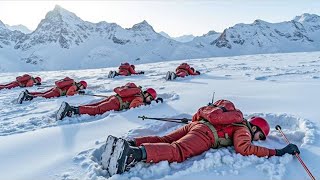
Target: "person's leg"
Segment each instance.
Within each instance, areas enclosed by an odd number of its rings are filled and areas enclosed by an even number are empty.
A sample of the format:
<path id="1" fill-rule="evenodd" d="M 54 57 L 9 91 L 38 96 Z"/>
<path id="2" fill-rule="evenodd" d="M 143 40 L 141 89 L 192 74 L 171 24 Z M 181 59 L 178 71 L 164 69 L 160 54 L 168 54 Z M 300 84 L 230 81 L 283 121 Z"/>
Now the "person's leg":
<path id="1" fill-rule="evenodd" d="M 190 123 L 162 137 L 156 136 L 147 136 L 134 138 L 135 143 L 138 147 L 139 146 L 144 143 L 171 143 L 174 141 L 176 141 L 184 136 L 188 133 L 188 131 L 192 125 L 191 123 Z"/>
<path id="2" fill-rule="evenodd" d="M 187 158 L 195 156 L 200 154 L 210 149 L 214 142 L 214 138 L 212 133 L 210 129 L 206 125 L 199 123 L 195 123 L 191 128 L 187 134 L 178 140 L 171 143 L 172 144 L 166 143 L 144 143 L 141 145 L 145 147 L 147 157 L 146 162 L 159 162 L 165 160 L 172 162 L 184 162 Z"/>
<path id="3" fill-rule="evenodd" d="M 85 106 L 79 106 L 79 114 L 86 114 L 93 115 L 102 114 L 108 111 L 114 110 L 117 111 L 120 109 L 120 104 L 117 98 L 113 96 L 105 100 L 98 103 L 97 104 L 96 106 L 91 106 L 93 105 L 88 106 L 84 105 Z"/>
<path id="4" fill-rule="evenodd" d="M 60 92 L 58 90 L 52 89 L 52 90 L 44 94 L 39 96 L 39 97 L 50 98 L 56 97 L 60 97 Z"/>
<path id="5" fill-rule="evenodd" d="M 17 87 L 19 87 L 19 84 L 17 82 L 14 82 L 7 84 L 3 87 L 9 89 Z"/>
<path id="6" fill-rule="evenodd" d="M 188 74 L 186 72 L 182 71 L 179 72 L 175 74 L 179 77 L 183 77 L 182 78 L 186 76 Z"/>
<path id="7" fill-rule="evenodd" d="M 37 96 L 42 96 L 47 93 L 51 92 L 53 89 L 54 88 L 50 89 L 44 92 L 29 92 L 30 95 Z"/>

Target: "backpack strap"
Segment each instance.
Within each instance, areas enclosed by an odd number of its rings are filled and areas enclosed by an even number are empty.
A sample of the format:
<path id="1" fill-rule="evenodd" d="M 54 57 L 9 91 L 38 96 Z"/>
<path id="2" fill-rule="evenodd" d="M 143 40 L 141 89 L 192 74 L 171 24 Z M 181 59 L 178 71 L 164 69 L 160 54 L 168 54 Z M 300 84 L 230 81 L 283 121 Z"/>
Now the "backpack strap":
<path id="1" fill-rule="evenodd" d="M 120 104 L 119 111 L 123 110 L 124 109 L 129 109 L 130 103 L 128 102 L 123 102 L 122 98 L 117 94 L 115 96 L 118 100 Z"/>
<path id="2" fill-rule="evenodd" d="M 212 148 L 216 148 L 220 145 L 218 145 L 219 139 L 218 134 L 216 129 L 211 123 L 204 119 L 200 120 L 199 122 L 208 126 L 212 132 L 214 136 L 214 145 L 213 143 Z"/>
<path id="3" fill-rule="evenodd" d="M 215 149 L 220 147 L 224 147 L 233 145 L 233 141 L 226 132 L 224 138 L 219 138 L 216 128 L 208 121 L 204 119 L 201 119 L 199 122 L 206 125 L 210 129 L 213 134 L 214 138 L 214 143 L 211 148 Z M 246 123 L 247 124 L 239 123 L 233 123 L 221 129 L 222 130 L 226 128 L 231 126 L 246 127 L 250 131 L 252 138 L 251 138 L 253 141 L 253 134 L 251 130 L 251 126 L 249 122 L 244 119 Z"/>

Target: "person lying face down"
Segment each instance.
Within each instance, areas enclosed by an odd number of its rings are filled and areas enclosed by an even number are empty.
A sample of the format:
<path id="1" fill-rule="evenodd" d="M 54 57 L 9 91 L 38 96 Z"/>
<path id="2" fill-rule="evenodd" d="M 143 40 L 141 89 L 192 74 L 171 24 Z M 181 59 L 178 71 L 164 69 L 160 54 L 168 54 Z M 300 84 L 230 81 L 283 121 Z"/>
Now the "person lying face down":
<path id="1" fill-rule="evenodd" d="M 92 116 L 105 113 L 112 110 L 116 111 L 120 111 L 126 109 L 134 108 L 143 105 L 149 105 L 152 101 L 157 100 L 157 93 L 153 88 L 149 88 L 144 91 L 134 83 L 128 83 L 124 86 L 114 88 L 115 95 L 110 96 L 107 98 L 95 103 L 85 105 L 77 106 L 70 106 L 67 102 L 63 102 L 57 114 L 57 120 L 61 120 L 67 116 L 71 117 L 74 114 L 80 114 L 78 115 L 85 114 L 92 115 Z"/>
<path id="2" fill-rule="evenodd" d="M 22 104 L 23 101 L 30 101 L 37 97 L 50 98 L 58 97 L 63 96 L 72 96 L 78 93 L 79 91 L 87 88 L 87 82 L 85 81 L 76 82 L 72 79 L 68 77 L 64 78 L 55 82 L 55 86 L 48 90 L 43 92 L 30 92 L 27 90 L 21 92 L 18 98 L 18 103 Z"/>
<path id="3" fill-rule="evenodd" d="M 219 100 L 213 104 L 202 107 L 193 115 L 192 122 L 164 136 L 153 136 L 137 137 L 132 140 L 126 141 L 124 142 L 128 144 L 128 149 L 124 150 L 123 155 L 118 159 L 125 159 L 119 164 L 124 164 L 124 167 L 131 166 L 136 162 L 143 161 L 147 163 L 156 163 L 161 161 L 176 162 L 182 162 L 189 158 L 200 154 L 212 148 L 216 149 L 221 147 L 234 146 L 235 152 L 245 156 L 251 155 L 255 155 L 259 157 L 281 156 L 287 153 L 293 155 L 300 152 L 297 146 L 293 144 L 288 145 L 282 149 L 271 149 L 252 144 L 253 141 L 265 140 L 270 132 L 270 127 L 267 121 L 261 117 L 252 117 L 248 120 L 244 119 L 241 111 L 235 108 L 234 104 L 227 100 Z M 121 174 L 123 169 L 118 169 Z M 104 167 L 103 168 L 108 169 L 108 167 Z"/>
<path id="4" fill-rule="evenodd" d="M 41 78 L 39 77 L 33 77 L 28 74 L 23 74 L 25 75 L 16 77 L 16 81 L 14 81 L 10 83 L 2 85 L 0 85 L 0 90 L 3 89 L 11 89 L 17 87 L 22 87 L 20 88 L 27 87 L 32 87 L 34 85 L 41 85 Z"/>

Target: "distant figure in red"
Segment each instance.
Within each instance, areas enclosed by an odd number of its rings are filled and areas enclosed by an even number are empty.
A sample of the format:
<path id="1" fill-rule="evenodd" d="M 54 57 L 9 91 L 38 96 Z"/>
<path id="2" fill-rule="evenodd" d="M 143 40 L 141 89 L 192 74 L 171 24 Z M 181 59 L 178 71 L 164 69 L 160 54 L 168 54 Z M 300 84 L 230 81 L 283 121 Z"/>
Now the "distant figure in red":
<path id="1" fill-rule="evenodd" d="M 182 77 L 182 78 L 189 75 L 200 75 L 200 72 L 198 71 L 194 71 L 196 70 L 192 67 L 190 67 L 190 65 L 186 63 L 184 63 L 180 64 L 176 69 L 176 72 L 175 73 L 170 71 L 167 72 L 166 76 L 166 80 L 173 80 L 177 78 L 175 77 Z"/>
<path id="2" fill-rule="evenodd" d="M 55 87 L 52 88 L 44 92 L 30 92 L 26 90 L 20 93 L 20 94 L 17 101 L 18 101 L 19 104 L 22 104 L 23 101 L 30 101 L 35 98 L 38 97 L 50 98 L 64 96 L 72 96 L 75 94 L 79 93 L 79 91 L 87 88 L 87 83 L 84 81 L 76 82 L 72 79 L 68 77 L 64 78 L 55 82 Z"/>
<path id="3" fill-rule="evenodd" d="M 142 71 L 138 71 L 140 72 L 135 71 L 135 67 L 134 65 L 130 65 L 130 64 L 126 62 L 127 63 L 121 63 L 121 64 L 118 69 L 118 72 L 114 71 L 110 71 L 108 75 L 108 78 L 114 78 L 116 76 L 130 76 L 132 74 L 144 74 L 144 72 Z"/>
<path id="4" fill-rule="evenodd" d="M 32 87 L 34 85 L 41 85 L 41 78 L 39 77 L 35 77 L 35 78 L 27 74 L 22 75 L 24 76 L 20 76 L 16 77 L 16 81 L 14 81 L 10 83 L 4 85 L 0 85 L 0 90 L 3 89 L 9 89 L 17 87 L 22 87 L 20 88 L 27 87 Z"/>

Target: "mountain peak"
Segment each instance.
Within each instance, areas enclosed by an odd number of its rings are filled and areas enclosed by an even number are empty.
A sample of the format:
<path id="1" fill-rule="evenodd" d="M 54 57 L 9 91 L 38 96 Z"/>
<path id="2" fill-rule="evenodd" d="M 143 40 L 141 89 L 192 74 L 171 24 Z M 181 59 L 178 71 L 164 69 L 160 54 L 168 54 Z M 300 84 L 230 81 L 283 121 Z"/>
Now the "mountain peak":
<path id="1" fill-rule="evenodd" d="M 137 31 L 141 31 L 150 30 L 154 32 L 155 32 L 152 26 L 145 20 L 143 20 L 143 21 L 132 26 L 134 27 L 130 28 L 131 29 Z"/>
<path id="2" fill-rule="evenodd" d="M 0 20 L 0 27 L 2 28 L 6 28 L 5 24 Z"/>
<path id="3" fill-rule="evenodd" d="M 313 22 L 320 21 L 320 16 L 319 16 L 315 14 L 303 13 L 305 14 L 299 15 L 301 16 L 296 16 L 294 19 L 294 21 L 301 22 Z"/>
<path id="4" fill-rule="evenodd" d="M 58 5 L 57 4 L 53 10 L 48 12 L 45 17 L 45 19 L 47 19 L 53 21 L 60 21 L 65 20 L 67 21 L 78 20 L 82 21 L 79 17 L 75 16 L 77 15 L 65 9 Z"/>

